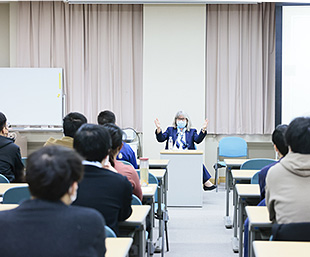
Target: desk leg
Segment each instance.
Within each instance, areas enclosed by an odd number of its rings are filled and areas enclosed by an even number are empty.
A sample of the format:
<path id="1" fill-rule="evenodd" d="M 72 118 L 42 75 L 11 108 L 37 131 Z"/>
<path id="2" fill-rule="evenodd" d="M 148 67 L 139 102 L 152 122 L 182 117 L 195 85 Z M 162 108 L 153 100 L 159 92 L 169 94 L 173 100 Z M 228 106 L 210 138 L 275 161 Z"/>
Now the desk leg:
<path id="1" fill-rule="evenodd" d="M 232 222 L 230 217 L 229 216 L 229 201 L 230 185 L 230 179 L 229 168 L 227 165 L 226 170 L 226 177 L 225 181 L 226 191 L 226 216 L 224 217 L 225 221 L 225 227 L 228 228 L 232 228 Z"/>
<path id="2" fill-rule="evenodd" d="M 239 203 L 238 202 L 239 208 L 238 214 L 239 226 L 239 257 L 242 257 L 243 253 L 243 222 L 243 210 L 244 206 L 243 201 L 240 197 L 238 197 Z"/>
<path id="3" fill-rule="evenodd" d="M 248 237 L 249 235 L 248 242 L 248 255 L 249 257 L 253 256 L 252 245 L 253 245 L 252 242 L 254 241 L 255 237 L 255 231 L 253 227 L 252 229 L 250 223 L 249 226 L 249 230 Z"/>
<path id="4" fill-rule="evenodd" d="M 238 200 L 236 190 L 235 188 L 236 182 L 234 179 L 233 193 L 234 201 L 234 208 L 233 225 L 233 233 L 232 244 L 232 248 L 235 253 L 238 253 L 239 248 L 239 244 L 237 236 L 237 227 L 238 229 L 237 218 Z"/>
<path id="5" fill-rule="evenodd" d="M 157 217 L 159 221 L 159 234 L 158 238 L 156 242 L 155 252 L 159 253 L 160 251 L 162 257 L 164 256 L 164 231 L 163 220 L 163 216 L 162 205 L 161 205 L 163 198 L 163 185 L 162 180 L 158 180 L 159 184 L 157 192 L 158 206 L 157 213 Z"/>

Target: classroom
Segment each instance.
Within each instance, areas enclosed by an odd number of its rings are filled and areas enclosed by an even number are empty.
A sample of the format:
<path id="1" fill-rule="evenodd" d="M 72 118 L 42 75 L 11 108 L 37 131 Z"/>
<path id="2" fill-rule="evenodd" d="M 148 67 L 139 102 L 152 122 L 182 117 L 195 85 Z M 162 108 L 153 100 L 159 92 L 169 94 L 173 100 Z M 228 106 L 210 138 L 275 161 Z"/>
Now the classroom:
<path id="1" fill-rule="evenodd" d="M 70 112 L 79 112 L 85 115 L 89 123 L 97 124 L 97 115 L 105 109 L 115 112 L 117 126 L 124 129 L 131 128 L 136 132 L 133 148 L 137 157 L 148 157 L 150 161 L 164 158 L 165 145 L 156 140 L 154 119 L 158 119 L 163 130 L 172 125 L 177 112 L 181 110 L 188 114 L 193 128 L 200 130 L 208 118 L 207 133 L 203 141 L 195 146 L 195 151 L 201 151 L 201 160 L 211 176 L 210 182 L 218 185 L 217 191 L 204 192 L 201 185 L 202 208 L 168 208 L 169 214 L 168 230 L 174 231 L 172 216 L 181 217 L 195 211 L 202 220 L 208 215 L 222 226 L 218 240 L 224 240 L 228 255 L 219 249 L 211 252 L 216 256 L 237 256 L 238 251 L 230 249 L 233 231 L 224 227 L 225 203 L 230 198 L 230 216 L 235 211 L 234 196 L 227 194 L 227 168 L 218 168 L 217 183 L 215 165 L 218 161 L 218 147 L 221 140 L 227 137 L 239 137 L 247 142 L 247 159 L 261 158 L 278 159 L 272 140 L 272 133 L 277 125 L 290 123 L 293 118 L 301 116 L 310 116 L 310 110 L 306 103 L 310 90 L 304 81 L 308 80 L 310 52 L 307 48 L 310 38 L 305 31 L 310 23 L 310 5 L 306 2 L 229 1 L 175 0 L 168 1 L 150 0 L 122 1 L 67 0 L 63 1 L 6 1 L 0 3 L 0 68 L 62 68 L 63 110 L 58 124 L 39 124 L 43 128 L 17 129 L 22 125 L 10 122 L 13 117 L 7 117 L 18 137 L 17 142 L 24 158 L 41 148 L 50 137 L 59 138 L 63 137 L 62 118 Z M 0 99 L 9 99 L 13 106 L 1 106 L 0 113 L 19 108 L 19 104 L 14 102 L 14 92 L 0 83 L 1 92 L 8 92 L 8 98 L 1 93 Z M 182 252 L 173 252 L 180 241 L 173 244 L 178 232 L 171 232 L 169 238 L 171 245 L 169 251 L 161 251 L 168 256 L 181 256 Z M 207 244 L 197 255 L 209 257 Z M 212 243 L 212 247 L 222 248 L 221 244 Z M 27 99 L 22 99 L 23 104 L 27 105 Z M 218 231 L 214 226 L 210 231 Z M 210 206 L 218 212 L 213 213 Z"/>

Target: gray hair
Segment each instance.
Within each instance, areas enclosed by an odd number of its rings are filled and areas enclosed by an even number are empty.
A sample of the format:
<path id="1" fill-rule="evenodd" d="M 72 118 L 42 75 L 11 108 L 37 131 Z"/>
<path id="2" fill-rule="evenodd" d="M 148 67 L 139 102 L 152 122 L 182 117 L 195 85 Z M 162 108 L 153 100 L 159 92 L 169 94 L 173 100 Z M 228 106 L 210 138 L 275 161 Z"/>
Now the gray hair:
<path id="1" fill-rule="evenodd" d="M 173 123 L 173 127 L 176 128 L 177 128 L 177 126 L 176 121 L 179 116 L 184 116 L 186 118 L 187 122 L 186 130 L 188 130 L 189 131 L 192 125 L 191 126 L 191 121 L 188 115 L 185 111 L 181 110 L 177 112 L 174 119 Z"/>

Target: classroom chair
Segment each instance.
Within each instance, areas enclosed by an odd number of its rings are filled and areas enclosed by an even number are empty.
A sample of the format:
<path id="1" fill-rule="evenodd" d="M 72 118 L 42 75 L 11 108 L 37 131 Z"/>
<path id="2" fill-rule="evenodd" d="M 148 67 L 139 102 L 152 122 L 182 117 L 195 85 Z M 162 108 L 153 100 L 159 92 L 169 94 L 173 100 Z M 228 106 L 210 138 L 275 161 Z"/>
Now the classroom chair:
<path id="1" fill-rule="evenodd" d="M 30 194 L 29 187 L 27 186 L 19 186 L 11 188 L 4 192 L 3 197 L 3 204 L 18 204 L 24 200 L 30 199 L 31 195 Z"/>
<path id="2" fill-rule="evenodd" d="M 111 228 L 106 225 L 105 226 L 105 234 L 107 238 L 116 238 L 117 237 L 115 233 Z"/>
<path id="3" fill-rule="evenodd" d="M 126 165 L 130 165 L 131 166 L 135 169 L 131 163 L 127 161 L 123 160 L 117 160 L 119 161 Z"/>
<path id="4" fill-rule="evenodd" d="M 251 184 L 259 184 L 259 176 L 258 175 L 260 171 L 258 171 L 258 173 L 257 171 L 251 179 Z"/>
<path id="5" fill-rule="evenodd" d="M 215 170 L 215 185 L 217 186 L 218 184 L 218 169 L 221 168 L 226 168 L 226 165 L 224 161 L 220 161 L 224 158 L 239 158 L 243 157 L 247 158 L 248 156 L 248 150 L 246 141 L 243 138 L 239 137 L 225 137 L 219 141 L 219 144 L 217 150 L 217 161 L 214 165 L 213 167 Z M 216 187 L 216 192 L 218 191 L 218 187 Z"/>
<path id="6" fill-rule="evenodd" d="M 257 158 L 255 159 L 251 159 L 243 163 L 240 168 L 242 171 L 242 169 L 251 170 L 260 170 L 264 167 L 272 163 L 276 162 L 277 161 L 273 159 L 261 158 Z"/>
<path id="7" fill-rule="evenodd" d="M 0 174 L 0 183 L 10 183 L 10 182 L 4 175 Z"/>
<path id="8" fill-rule="evenodd" d="M 133 193 L 132 198 L 131 205 L 142 205 L 142 203 L 140 199 L 135 195 Z"/>

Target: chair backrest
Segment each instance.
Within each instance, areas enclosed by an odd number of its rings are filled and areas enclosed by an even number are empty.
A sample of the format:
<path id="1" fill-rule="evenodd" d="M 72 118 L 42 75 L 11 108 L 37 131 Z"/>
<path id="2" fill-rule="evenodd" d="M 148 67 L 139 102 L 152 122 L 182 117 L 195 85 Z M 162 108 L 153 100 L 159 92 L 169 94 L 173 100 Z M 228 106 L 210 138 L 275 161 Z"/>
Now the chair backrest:
<path id="1" fill-rule="evenodd" d="M 10 183 L 10 182 L 4 175 L 0 174 L 0 183 Z"/>
<path id="2" fill-rule="evenodd" d="M 123 160 L 117 160 L 119 161 L 126 165 L 129 165 L 133 167 L 134 168 L 132 164 L 130 162 Z"/>
<path id="3" fill-rule="evenodd" d="M 105 231 L 106 237 L 112 238 L 110 237 L 115 238 L 117 237 L 115 233 L 111 228 L 106 225 L 105 226 Z"/>
<path id="4" fill-rule="evenodd" d="M 272 240 L 275 241 L 310 241 L 310 232 L 309 234 L 310 229 L 310 225 L 309 221 L 304 223 L 298 223 L 278 224 L 273 224 L 272 229 Z"/>
<path id="5" fill-rule="evenodd" d="M 219 141 L 218 150 L 218 157 L 228 157 L 232 158 L 243 157 L 247 157 L 248 155 L 247 143 L 246 142 L 243 138 L 239 137 L 225 137 Z"/>
<path id="6" fill-rule="evenodd" d="M 30 193 L 28 186 L 22 186 L 18 187 L 19 186 L 8 189 L 3 195 L 3 204 L 18 204 L 22 201 L 25 200 L 30 199 L 31 196 Z"/>
<path id="7" fill-rule="evenodd" d="M 256 158 L 258 159 L 251 159 L 245 162 L 241 165 L 240 169 L 255 170 L 259 170 L 268 165 L 272 163 L 276 162 L 276 160 L 272 159 Z"/>
<path id="8" fill-rule="evenodd" d="M 142 205 L 142 203 L 140 199 L 135 195 L 132 195 L 132 198 L 131 205 Z"/>
<path id="9" fill-rule="evenodd" d="M 25 167 L 26 167 L 27 161 L 27 157 L 22 157 L 22 162 Z"/>
<path id="10" fill-rule="evenodd" d="M 259 172 L 260 171 L 256 172 L 252 178 L 251 179 L 251 184 L 259 184 L 259 175 L 258 177 Z"/>

